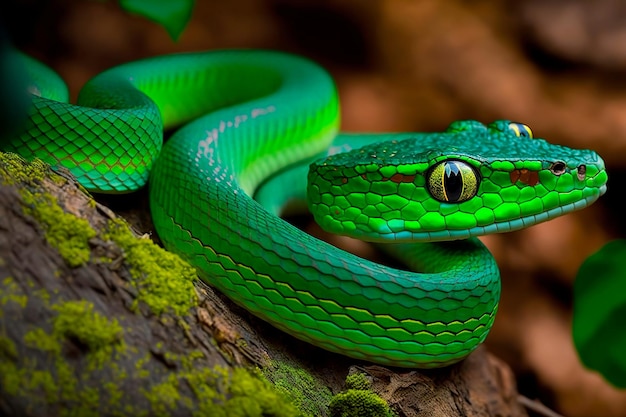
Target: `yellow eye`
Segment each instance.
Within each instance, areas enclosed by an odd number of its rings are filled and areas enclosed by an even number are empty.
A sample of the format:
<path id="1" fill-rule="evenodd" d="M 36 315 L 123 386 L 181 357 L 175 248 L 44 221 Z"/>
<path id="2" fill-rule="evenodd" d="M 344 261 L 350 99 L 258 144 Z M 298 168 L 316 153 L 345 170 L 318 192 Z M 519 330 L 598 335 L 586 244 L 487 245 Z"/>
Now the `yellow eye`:
<path id="1" fill-rule="evenodd" d="M 526 125 L 521 123 L 511 122 L 508 126 L 511 131 L 518 137 L 524 137 L 532 139 L 533 135 L 532 131 L 529 126 Z"/>
<path id="2" fill-rule="evenodd" d="M 473 168 L 468 164 L 464 162 L 456 160 L 447 160 L 439 163 L 430 170 L 428 176 L 428 188 L 431 195 L 436 199 L 443 202 L 462 202 L 468 200 L 476 195 L 479 181 L 478 176 Z"/>

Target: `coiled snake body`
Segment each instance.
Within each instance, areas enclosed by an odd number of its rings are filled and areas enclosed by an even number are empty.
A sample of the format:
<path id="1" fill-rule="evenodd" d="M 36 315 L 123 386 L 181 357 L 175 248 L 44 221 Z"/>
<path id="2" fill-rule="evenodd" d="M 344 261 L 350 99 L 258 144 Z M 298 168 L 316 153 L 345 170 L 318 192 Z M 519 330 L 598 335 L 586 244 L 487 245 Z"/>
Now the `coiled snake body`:
<path id="1" fill-rule="evenodd" d="M 603 194 L 607 177 L 601 157 L 591 151 L 573 150 L 534 139 L 527 126 L 500 120 L 488 126 L 472 121 L 454 122 L 445 132 L 368 135 L 338 135 L 339 107 L 335 85 L 327 73 L 307 59 L 277 52 L 238 50 L 171 55 L 125 64 L 99 74 L 82 89 L 78 105 L 69 104 L 61 83 L 47 68 L 24 56 L 25 62 L 34 78 L 32 106 L 25 129 L 2 143 L 3 149 L 69 168 L 87 189 L 99 192 L 132 192 L 149 180 L 151 209 L 155 227 L 166 248 L 179 254 L 196 268 L 199 276 L 256 315 L 297 338 L 343 355 L 387 365 L 428 368 L 448 365 L 464 358 L 484 340 L 495 318 L 500 293 L 499 272 L 491 255 L 475 236 L 519 229 L 586 206 Z M 295 228 L 253 199 L 260 185 L 267 182 L 259 198 L 268 206 L 280 207 L 276 199 L 302 194 L 307 186 L 305 176 L 293 177 L 310 162 L 307 202 L 318 223 L 327 230 L 371 241 L 389 242 L 390 250 L 420 274 L 387 267 L 350 255 Z M 163 129 L 186 123 L 161 148 Z"/>

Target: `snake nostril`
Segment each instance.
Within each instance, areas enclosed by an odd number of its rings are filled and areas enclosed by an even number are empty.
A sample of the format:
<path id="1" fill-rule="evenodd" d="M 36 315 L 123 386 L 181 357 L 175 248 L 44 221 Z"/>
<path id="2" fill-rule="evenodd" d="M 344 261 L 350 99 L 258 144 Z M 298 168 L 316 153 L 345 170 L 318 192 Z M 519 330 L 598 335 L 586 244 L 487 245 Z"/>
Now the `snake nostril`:
<path id="1" fill-rule="evenodd" d="M 586 175 L 586 165 L 582 164 L 578 166 L 577 171 L 577 176 L 580 181 L 582 181 L 585 179 Z"/>
<path id="2" fill-rule="evenodd" d="M 550 167 L 550 171 L 555 175 L 559 176 L 566 172 L 566 165 L 563 161 L 558 161 L 553 163 Z"/>

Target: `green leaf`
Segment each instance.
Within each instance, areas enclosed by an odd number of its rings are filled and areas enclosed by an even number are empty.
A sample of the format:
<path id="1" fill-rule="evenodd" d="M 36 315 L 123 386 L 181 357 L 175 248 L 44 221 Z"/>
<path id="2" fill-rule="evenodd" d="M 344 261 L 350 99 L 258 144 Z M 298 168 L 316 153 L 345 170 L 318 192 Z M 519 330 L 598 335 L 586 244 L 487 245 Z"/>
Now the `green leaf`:
<path id="1" fill-rule="evenodd" d="M 574 287 L 573 339 L 581 360 L 586 367 L 598 371 L 611 383 L 617 387 L 626 389 L 626 240 L 616 240 L 608 243 L 584 262 L 577 275 Z"/>
<path id="2" fill-rule="evenodd" d="M 186 26 L 191 16 L 194 4 L 194 0 L 120 0 L 120 6 L 128 12 L 137 14 L 155 22 L 165 28 L 173 40 L 177 40 L 180 35 Z"/>

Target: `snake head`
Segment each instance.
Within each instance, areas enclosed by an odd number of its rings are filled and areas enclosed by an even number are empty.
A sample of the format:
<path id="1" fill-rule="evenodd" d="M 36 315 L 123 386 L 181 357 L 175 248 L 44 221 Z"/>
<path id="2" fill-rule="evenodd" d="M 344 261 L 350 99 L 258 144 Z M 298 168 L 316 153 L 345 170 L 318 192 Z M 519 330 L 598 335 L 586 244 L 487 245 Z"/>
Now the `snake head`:
<path id="1" fill-rule="evenodd" d="M 503 120 L 487 125 L 474 121 L 454 122 L 445 132 L 410 134 L 386 135 L 386 141 L 328 157 L 312 164 L 309 173 L 308 198 L 309 207 L 317 222 L 325 230 L 370 241 L 415 241 L 454 240 L 524 228 L 585 207 L 597 200 L 606 190 L 607 175 L 603 161 L 595 151 L 572 149 L 535 138 L 527 125 Z"/>

